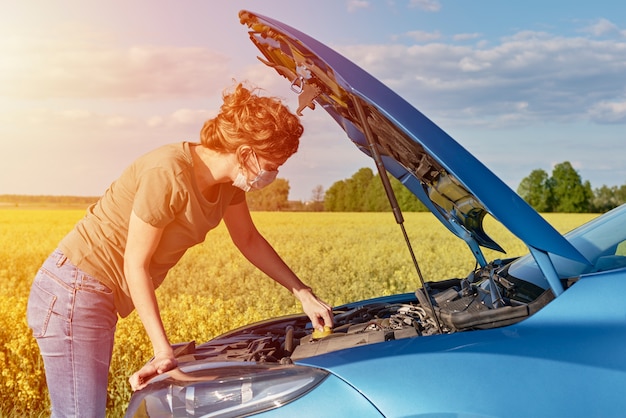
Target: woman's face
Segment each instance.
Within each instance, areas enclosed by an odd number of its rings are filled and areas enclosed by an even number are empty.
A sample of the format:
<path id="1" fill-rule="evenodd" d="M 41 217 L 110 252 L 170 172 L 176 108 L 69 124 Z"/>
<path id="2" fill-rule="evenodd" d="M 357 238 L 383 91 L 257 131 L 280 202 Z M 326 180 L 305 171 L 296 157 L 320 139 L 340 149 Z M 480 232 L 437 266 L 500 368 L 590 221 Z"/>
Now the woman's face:
<path id="1" fill-rule="evenodd" d="M 263 157 L 259 157 L 254 150 L 250 149 L 241 153 L 240 160 L 243 160 L 240 166 L 238 175 L 232 185 L 239 187 L 245 191 L 262 189 L 273 182 L 277 176 L 279 168 L 285 161 L 277 162 Z"/>

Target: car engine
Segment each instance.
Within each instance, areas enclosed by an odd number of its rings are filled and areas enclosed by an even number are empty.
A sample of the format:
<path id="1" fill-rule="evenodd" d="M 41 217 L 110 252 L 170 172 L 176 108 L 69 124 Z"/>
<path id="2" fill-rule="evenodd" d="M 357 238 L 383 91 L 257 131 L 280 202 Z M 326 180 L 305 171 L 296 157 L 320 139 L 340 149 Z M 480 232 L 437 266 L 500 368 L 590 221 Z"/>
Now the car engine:
<path id="1" fill-rule="evenodd" d="M 507 263 L 498 261 L 472 272 L 467 278 L 425 283 L 427 291 L 421 288 L 414 293 L 400 294 L 382 301 L 378 299 L 345 305 L 334 310 L 334 328 L 329 335 L 315 339 L 308 318 L 304 315 L 294 315 L 261 322 L 232 331 L 198 346 L 193 343 L 178 346 L 179 361 L 192 360 L 272 362 L 287 364 L 296 360 L 352 347 L 392 340 L 500 327 L 517 322 L 531 315 L 553 299 L 552 292 L 507 275 Z M 431 304 L 427 300 L 427 293 L 431 299 Z"/>

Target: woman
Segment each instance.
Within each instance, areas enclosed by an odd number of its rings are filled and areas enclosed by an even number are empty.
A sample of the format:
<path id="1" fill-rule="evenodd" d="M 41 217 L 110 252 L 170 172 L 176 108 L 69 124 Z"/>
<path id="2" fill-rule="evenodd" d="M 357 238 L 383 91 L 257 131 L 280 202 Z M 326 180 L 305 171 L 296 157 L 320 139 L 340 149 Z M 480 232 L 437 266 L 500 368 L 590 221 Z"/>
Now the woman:
<path id="1" fill-rule="evenodd" d="M 117 316 L 125 317 L 135 308 L 153 345 L 154 359 L 129 378 L 134 391 L 143 387 L 150 377 L 175 368 L 177 364 L 160 316 L 155 290 L 188 248 L 203 241 L 207 232 L 223 220 L 235 245 L 254 265 L 294 294 L 317 329 L 332 325 L 332 309 L 312 292 L 289 268 L 254 226 L 245 199 L 245 191 L 264 187 L 275 179 L 279 168 L 296 151 L 303 128 L 298 119 L 278 99 L 256 95 L 239 83 L 231 94 L 224 94 L 224 102 L 217 117 L 207 121 L 201 131 L 201 144 L 182 143 L 163 146 L 141 157 L 128 167 L 60 244 L 38 272 L 32 287 L 28 305 L 28 320 L 43 356 L 53 416 L 104 416 L 106 407 L 107 381 Z"/>

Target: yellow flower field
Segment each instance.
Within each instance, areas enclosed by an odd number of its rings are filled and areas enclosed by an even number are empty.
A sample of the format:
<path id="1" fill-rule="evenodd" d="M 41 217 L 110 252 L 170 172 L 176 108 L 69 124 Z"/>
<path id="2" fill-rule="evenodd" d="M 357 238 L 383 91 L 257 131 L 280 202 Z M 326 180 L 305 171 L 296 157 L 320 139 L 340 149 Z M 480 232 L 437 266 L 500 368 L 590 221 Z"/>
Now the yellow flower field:
<path id="1" fill-rule="evenodd" d="M 411 261 L 401 230 L 390 213 L 259 213 L 252 213 L 259 229 L 294 270 L 322 298 L 334 305 L 370 297 L 413 291 L 419 286 L 419 279 Z M 170 273 L 164 284 L 157 292 L 164 322 L 172 342 L 195 340 L 202 342 L 230 329 L 268 317 L 299 312 L 300 307 L 289 293 L 256 270 L 239 254 L 231 242 L 224 227 L 220 226 L 209 234 L 205 243 L 191 249 Z M 42 262 L 62 238 L 83 215 L 83 210 L 47 210 L 1 209 L 0 214 L 0 398 L 0 417 L 27 416 L 46 416 L 48 405 L 45 378 L 36 343 L 26 325 L 25 310 L 31 281 Z M 426 281 L 466 276 L 475 265 L 468 247 L 456 238 L 429 213 L 406 213 L 405 226 Z M 149 343 L 136 314 L 119 321 L 110 375 L 108 408 L 112 417 L 121 415 L 130 396 L 127 378 L 151 356 Z M 508 251 L 506 256 L 486 249 L 487 259 L 519 255 L 526 252 L 525 247 L 494 221 L 487 223 L 487 232 Z M 564 233 L 597 215 L 587 214 L 546 214 L 547 221 Z"/>

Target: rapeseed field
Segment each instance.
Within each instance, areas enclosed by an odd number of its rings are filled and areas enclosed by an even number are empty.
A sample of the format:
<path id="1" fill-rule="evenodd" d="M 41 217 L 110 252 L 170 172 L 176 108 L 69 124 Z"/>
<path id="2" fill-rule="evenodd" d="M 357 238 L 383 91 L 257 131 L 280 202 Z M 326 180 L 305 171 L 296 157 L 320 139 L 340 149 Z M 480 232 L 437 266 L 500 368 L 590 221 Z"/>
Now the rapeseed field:
<path id="1" fill-rule="evenodd" d="M 336 305 L 370 297 L 413 291 L 419 287 L 419 280 L 400 229 L 391 213 L 326 213 L 256 212 L 252 214 L 259 229 L 298 275 L 329 303 Z M 300 312 L 300 307 L 291 294 L 259 272 L 240 255 L 228 237 L 226 229 L 221 225 L 208 235 L 204 243 L 189 250 L 169 275 L 157 293 L 165 326 L 172 343 L 194 340 L 202 342 L 233 328 L 268 317 Z M 48 405 L 43 365 L 25 318 L 27 299 L 32 280 L 41 264 L 61 239 L 84 214 L 84 210 L 54 210 L 0 209 L 0 417 L 46 416 Z M 474 266 L 474 260 L 467 246 L 456 238 L 429 213 L 405 213 L 405 226 L 425 280 L 439 280 L 455 277 L 465 277 Z M 151 357 L 150 345 L 136 314 L 119 321 L 110 375 L 108 410 L 111 416 L 121 416 L 130 396 L 127 378 Z M 506 249 L 507 255 L 485 250 L 486 259 L 522 255 L 527 249 L 496 222 L 487 222 L 487 232 Z M 590 214 L 546 214 L 547 221 L 564 233 L 597 215 Z"/>

